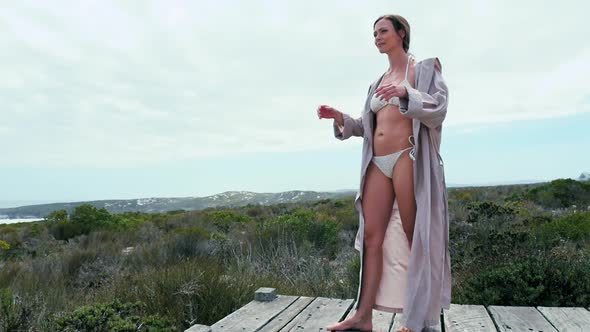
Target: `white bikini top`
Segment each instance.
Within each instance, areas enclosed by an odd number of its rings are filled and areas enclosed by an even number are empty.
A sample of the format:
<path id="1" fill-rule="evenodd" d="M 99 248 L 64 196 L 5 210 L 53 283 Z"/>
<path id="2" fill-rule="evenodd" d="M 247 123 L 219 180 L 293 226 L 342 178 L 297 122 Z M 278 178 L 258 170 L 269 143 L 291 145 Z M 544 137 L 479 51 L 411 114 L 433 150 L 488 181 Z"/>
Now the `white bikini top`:
<path id="1" fill-rule="evenodd" d="M 399 106 L 399 97 L 393 97 L 387 101 L 384 100 L 374 94 L 373 95 L 370 102 L 370 108 L 372 112 L 376 113 L 384 107 L 388 105 L 395 105 Z M 410 59 L 409 55 L 406 70 L 405 77 L 403 81 L 399 85 L 405 86 L 407 88 L 411 88 L 411 85 L 407 79 Z"/>

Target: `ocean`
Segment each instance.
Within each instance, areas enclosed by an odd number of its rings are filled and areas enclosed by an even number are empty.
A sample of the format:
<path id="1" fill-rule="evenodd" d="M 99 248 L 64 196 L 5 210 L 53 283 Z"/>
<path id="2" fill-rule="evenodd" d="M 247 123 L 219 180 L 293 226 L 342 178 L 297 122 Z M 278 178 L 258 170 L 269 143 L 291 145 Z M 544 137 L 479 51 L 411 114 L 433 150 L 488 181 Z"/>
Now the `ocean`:
<path id="1" fill-rule="evenodd" d="M 7 224 L 25 222 L 29 222 L 43 220 L 42 218 L 24 218 L 20 219 L 0 219 L 0 224 Z"/>

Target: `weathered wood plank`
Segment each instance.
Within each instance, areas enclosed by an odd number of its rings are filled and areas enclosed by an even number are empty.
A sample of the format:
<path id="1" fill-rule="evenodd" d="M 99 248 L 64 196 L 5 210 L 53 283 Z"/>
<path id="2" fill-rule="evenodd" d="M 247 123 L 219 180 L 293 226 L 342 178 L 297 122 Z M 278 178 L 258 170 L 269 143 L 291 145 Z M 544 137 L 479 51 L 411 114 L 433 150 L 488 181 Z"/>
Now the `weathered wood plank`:
<path id="1" fill-rule="evenodd" d="M 394 318 L 393 328 L 392 326 L 391 332 L 396 332 L 402 327 L 404 326 L 402 325 L 403 319 L 403 314 L 396 314 Z M 435 326 L 429 327 L 422 330 L 421 332 L 441 332 L 442 330 L 440 323 Z"/>
<path id="2" fill-rule="evenodd" d="M 315 298 L 311 297 L 307 297 L 301 296 L 293 303 L 260 329 L 259 328 L 258 332 L 275 332 L 279 331 L 287 325 L 295 317 L 303 311 Z"/>
<path id="3" fill-rule="evenodd" d="M 209 326 L 198 324 L 191 326 L 190 328 L 185 330 L 184 332 L 211 332 L 211 327 Z"/>
<path id="4" fill-rule="evenodd" d="M 212 332 L 253 331 L 259 329 L 282 311 L 293 303 L 298 297 L 296 296 L 288 296 L 280 295 L 272 301 L 268 302 L 262 302 L 254 300 L 250 302 L 214 324 L 210 327 Z"/>
<path id="5" fill-rule="evenodd" d="M 543 316 L 535 307 L 509 306 L 487 306 L 489 311 L 500 332 L 541 332 L 558 332 Z"/>
<path id="6" fill-rule="evenodd" d="M 334 299 L 321 297 L 317 297 L 313 302 L 302 311 L 288 324 L 284 328 L 279 331 L 283 332 L 300 331 L 303 329 L 306 331 L 326 331 L 327 326 L 342 319 L 342 318 L 351 306 L 354 300 L 350 299 L 345 300 L 339 299 Z"/>
<path id="7" fill-rule="evenodd" d="M 495 332 L 497 331 L 491 318 L 483 305 L 465 305 L 451 304 L 449 310 L 444 310 L 443 319 L 446 332 Z"/>
<path id="8" fill-rule="evenodd" d="M 394 314 L 374 309 L 372 311 L 373 331 L 380 332 L 390 332 L 391 327 L 393 323 Z M 354 315 L 355 311 L 354 309 L 351 309 L 346 317 L 348 318 Z"/>
<path id="9" fill-rule="evenodd" d="M 580 307 L 536 307 L 554 327 L 560 332 L 583 331 L 590 331 L 590 311 Z"/>

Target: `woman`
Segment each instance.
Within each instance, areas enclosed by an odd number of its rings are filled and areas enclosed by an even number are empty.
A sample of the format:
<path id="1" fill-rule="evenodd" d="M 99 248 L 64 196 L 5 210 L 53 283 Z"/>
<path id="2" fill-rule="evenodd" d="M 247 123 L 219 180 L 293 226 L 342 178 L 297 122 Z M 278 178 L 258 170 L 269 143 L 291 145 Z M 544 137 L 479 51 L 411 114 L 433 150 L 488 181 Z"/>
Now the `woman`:
<path id="1" fill-rule="evenodd" d="M 409 23 L 400 15 L 384 15 L 374 22 L 375 43 L 380 53 L 388 54 L 389 69 L 370 86 L 362 116 L 356 119 L 325 104 L 318 108 L 318 118 L 334 119 L 334 136 L 341 140 L 354 136 L 364 137 L 360 187 L 354 204 L 359 214 L 359 228 L 354 246 L 360 253 L 360 280 L 353 316 L 339 323 L 329 326 L 328 330 L 372 330 L 372 309 L 398 313 L 403 311 L 404 327 L 398 331 L 421 331 L 424 327 L 439 324 L 441 309 L 449 309 L 451 289 L 450 260 L 448 248 L 448 216 L 446 187 L 442 159 L 439 154 L 443 121 L 447 113 L 448 90 L 441 73 L 441 65 L 438 58 L 430 58 L 416 63 L 408 54 L 410 39 Z"/>

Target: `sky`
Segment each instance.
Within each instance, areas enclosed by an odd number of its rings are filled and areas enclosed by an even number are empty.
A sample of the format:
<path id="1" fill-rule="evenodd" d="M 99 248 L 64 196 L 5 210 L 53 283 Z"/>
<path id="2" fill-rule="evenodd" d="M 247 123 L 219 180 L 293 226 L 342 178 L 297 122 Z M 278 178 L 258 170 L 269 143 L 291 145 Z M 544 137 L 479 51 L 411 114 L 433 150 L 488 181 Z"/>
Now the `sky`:
<path id="1" fill-rule="evenodd" d="M 411 24 L 410 52 L 419 60 L 438 56 L 449 91 L 449 107 L 443 126 L 441 152 L 447 185 L 472 185 L 575 178 L 590 168 L 590 45 L 585 17 L 590 5 L 583 1 L 353 1 L 349 0 L 153 1 L 36 1 L 20 0 L 0 6 L 0 200 L 0 207 L 48 202 L 155 197 L 205 196 L 231 190 L 262 192 L 358 189 L 362 139 L 355 137 L 342 142 L 333 137 L 332 120 L 318 120 L 316 110 L 319 104 L 328 104 L 355 117 L 360 116 L 369 84 L 389 68 L 387 57 L 376 50 L 372 34 L 373 21 L 382 14 L 402 14 Z"/>

